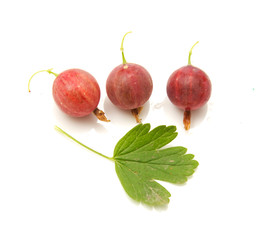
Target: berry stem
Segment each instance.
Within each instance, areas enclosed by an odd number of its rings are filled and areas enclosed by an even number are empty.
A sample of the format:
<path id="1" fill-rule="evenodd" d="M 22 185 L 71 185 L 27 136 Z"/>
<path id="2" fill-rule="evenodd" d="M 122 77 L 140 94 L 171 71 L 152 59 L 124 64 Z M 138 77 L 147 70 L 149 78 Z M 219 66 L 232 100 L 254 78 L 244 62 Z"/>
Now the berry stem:
<path id="1" fill-rule="evenodd" d="M 189 52 L 188 63 L 188 65 L 191 65 L 191 59 L 192 51 L 194 47 L 198 42 L 199 44 L 199 41 L 197 41 L 192 47 Z"/>
<path id="2" fill-rule="evenodd" d="M 53 72 L 52 73 L 52 68 L 47 70 L 42 70 L 38 71 L 31 76 L 28 83 L 28 91 L 31 92 L 30 87 L 31 79 L 37 74 L 41 72 L 49 72 L 47 73 L 52 74 L 57 77 L 59 75 L 57 74 Z"/>
<path id="3" fill-rule="evenodd" d="M 190 129 L 191 119 L 191 114 L 190 110 L 185 110 L 184 113 L 184 117 L 183 121 L 185 130 L 189 130 Z"/>
<path id="4" fill-rule="evenodd" d="M 67 133 L 57 126 L 55 126 L 55 130 L 56 130 L 69 138 L 80 145 L 93 152 L 93 153 L 97 153 L 96 154 L 108 159 L 114 161 L 114 159 L 107 156 L 101 153 L 100 153 L 89 147 L 80 142 L 76 139 Z"/>
<path id="5" fill-rule="evenodd" d="M 129 32 L 127 32 L 123 37 L 121 44 L 121 48 L 120 49 L 122 52 L 122 56 L 123 64 L 127 64 L 127 62 L 124 56 L 124 52 L 123 43 L 125 38 L 128 33 L 131 33 L 131 31 Z"/>
<path id="6" fill-rule="evenodd" d="M 141 123 L 141 119 L 140 119 L 139 115 L 143 108 L 142 106 L 131 110 L 132 115 L 135 117 L 137 123 Z"/>
<path id="7" fill-rule="evenodd" d="M 93 111 L 93 112 L 96 117 L 101 121 L 108 122 L 110 122 L 110 119 L 109 121 L 105 115 L 105 113 L 101 110 L 97 108 Z"/>

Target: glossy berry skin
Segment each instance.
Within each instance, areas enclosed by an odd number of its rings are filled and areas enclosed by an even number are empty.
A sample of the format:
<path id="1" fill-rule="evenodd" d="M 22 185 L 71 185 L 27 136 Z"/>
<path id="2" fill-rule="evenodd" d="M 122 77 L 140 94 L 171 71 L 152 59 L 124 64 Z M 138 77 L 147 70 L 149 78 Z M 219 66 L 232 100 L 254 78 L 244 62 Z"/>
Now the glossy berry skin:
<path id="1" fill-rule="evenodd" d="M 150 97 L 152 92 L 153 86 L 152 79 L 150 75 L 146 69 L 141 66 L 137 64 L 131 63 L 125 63 L 127 64 L 122 64 L 113 69 L 109 75 L 106 84 L 106 88 L 107 94 L 112 103 L 122 109 L 130 110 L 138 108 L 145 104 Z"/>
<path id="2" fill-rule="evenodd" d="M 170 77 L 167 84 L 167 94 L 171 102 L 178 107 L 185 110 L 193 110 L 197 109 L 201 107 L 209 100 L 211 93 L 211 82 L 209 78 L 205 72 L 198 68 L 191 65 L 187 65 L 173 72 Z"/>
<path id="3" fill-rule="evenodd" d="M 95 78 L 89 73 L 83 70 L 77 69 L 69 69 L 59 74 L 56 78 L 53 84 L 53 96 L 56 103 L 62 111 L 71 116 L 76 117 L 83 117 L 89 115 L 97 106 L 99 102 L 100 98 L 100 89 L 98 84 Z"/>

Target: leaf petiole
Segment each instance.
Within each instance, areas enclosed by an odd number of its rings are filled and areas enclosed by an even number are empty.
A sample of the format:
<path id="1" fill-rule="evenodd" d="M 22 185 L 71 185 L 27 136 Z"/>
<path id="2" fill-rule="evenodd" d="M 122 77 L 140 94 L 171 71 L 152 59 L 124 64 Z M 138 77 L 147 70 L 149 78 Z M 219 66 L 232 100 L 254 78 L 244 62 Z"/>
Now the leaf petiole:
<path id="1" fill-rule="evenodd" d="M 98 152 L 91 148 L 78 141 L 78 140 L 73 137 L 57 126 L 53 127 L 56 128 L 54 129 L 66 136 L 80 145 L 93 152 L 107 159 L 114 161 L 114 158 L 109 157 L 103 154 Z"/>

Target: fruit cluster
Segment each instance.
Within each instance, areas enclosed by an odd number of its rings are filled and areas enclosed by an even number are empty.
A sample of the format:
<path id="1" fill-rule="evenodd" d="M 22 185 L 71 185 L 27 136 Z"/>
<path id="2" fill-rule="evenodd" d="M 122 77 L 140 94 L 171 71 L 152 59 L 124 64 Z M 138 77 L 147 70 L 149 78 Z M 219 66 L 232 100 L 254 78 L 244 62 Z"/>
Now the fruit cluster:
<path id="1" fill-rule="evenodd" d="M 93 112 L 99 120 L 105 121 L 109 121 L 106 117 L 103 111 L 97 108 L 100 98 L 100 88 L 95 78 L 89 73 L 80 69 L 69 69 L 59 74 L 53 73 L 51 69 L 36 72 L 47 72 L 56 76 L 53 85 L 53 96 L 56 103 L 62 111 L 71 116 L 76 117 L 81 117 L 89 115 Z M 139 124 L 141 121 L 139 115 L 144 105 L 148 100 L 152 94 L 153 84 L 151 76 L 145 68 L 137 64 L 127 62 L 124 56 L 123 46 L 124 38 L 129 32 L 124 35 L 121 43 L 121 47 L 123 63 L 112 70 L 106 82 L 106 89 L 108 97 L 113 104 L 122 109 L 130 110 Z M 192 49 L 198 42 L 189 51 L 188 65 L 180 68 L 172 73 L 167 83 L 167 95 L 171 102 L 178 107 L 184 110 L 184 125 L 187 131 L 190 127 L 190 123 L 191 111 L 200 108 L 209 100 L 211 93 L 211 81 L 204 71 L 191 65 L 191 59 Z M 30 93 L 30 83 L 34 73 L 28 83 L 28 89 Z"/>

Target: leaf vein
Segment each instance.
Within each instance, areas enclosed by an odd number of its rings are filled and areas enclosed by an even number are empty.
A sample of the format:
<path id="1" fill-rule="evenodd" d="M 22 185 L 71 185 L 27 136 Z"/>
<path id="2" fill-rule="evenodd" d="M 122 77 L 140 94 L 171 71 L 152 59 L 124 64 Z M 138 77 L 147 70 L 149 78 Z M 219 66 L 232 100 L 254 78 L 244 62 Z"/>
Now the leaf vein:
<path id="1" fill-rule="evenodd" d="M 122 154 L 125 155 L 133 152 L 137 152 L 141 149 L 145 147 L 150 145 L 152 143 L 156 141 L 160 138 L 164 136 L 162 135 L 165 135 L 165 133 L 161 135 L 153 141 L 149 142 L 145 143 L 147 144 L 142 145 L 135 150 L 131 150 L 127 152 L 124 153 L 126 154 Z M 164 139 L 168 139 L 171 137 L 169 136 L 168 136 Z M 135 141 L 137 138 L 130 144 L 132 145 Z M 121 154 L 118 156 L 122 156 L 123 155 Z"/>
<path id="2" fill-rule="evenodd" d="M 140 174 L 136 174 L 133 170 L 126 165 L 125 165 L 122 163 L 119 164 L 123 166 L 124 167 L 125 167 L 131 172 L 139 178 L 139 179 L 144 185 L 145 186 L 149 189 L 150 189 L 153 194 L 154 195 L 161 201 L 163 202 L 164 200 L 161 195 L 150 186 L 148 182 L 150 181 L 154 181 L 155 183 L 154 178 L 142 178 Z M 140 192 L 140 196 L 142 196 L 143 195 L 141 191 Z M 147 193 L 147 188 L 146 191 L 143 192 Z M 133 188 L 134 189 L 135 189 L 133 185 L 132 184 Z M 142 201 L 141 199 L 138 200 Z M 125 174 L 126 176 L 128 175 L 126 174 Z M 129 178 L 128 176 L 127 178 Z"/>
<path id="3" fill-rule="evenodd" d="M 131 181 L 130 177 L 127 175 L 123 169 L 123 167 L 124 167 L 128 168 L 126 166 L 121 163 L 120 162 L 119 166 L 122 170 L 122 172 L 126 177 L 129 181 L 131 186 L 132 186 L 133 190 L 133 191 L 136 195 L 136 199 L 138 199 L 138 191 L 137 190 L 139 189 L 136 189 L 133 183 L 133 181 Z"/>

